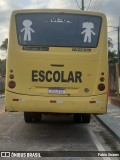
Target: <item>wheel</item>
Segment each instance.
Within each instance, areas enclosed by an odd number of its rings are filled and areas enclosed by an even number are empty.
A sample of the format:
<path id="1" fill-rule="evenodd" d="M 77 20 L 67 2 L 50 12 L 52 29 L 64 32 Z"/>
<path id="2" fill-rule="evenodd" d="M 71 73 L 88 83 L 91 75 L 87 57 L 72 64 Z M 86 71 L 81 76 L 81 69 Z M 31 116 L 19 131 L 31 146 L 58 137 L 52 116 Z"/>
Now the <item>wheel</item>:
<path id="1" fill-rule="evenodd" d="M 32 113 L 33 117 L 33 121 L 36 122 L 40 122 L 42 118 L 42 113 L 38 112 L 34 112 Z"/>
<path id="2" fill-rule="evenodd" d="M 85 123 L 90 123 L 91 115 L 92 114 L 82 114 L 82 118 L 81 116 L 82 120 L 82 122 Z"/>
<path id="3" fill-rule="evenodd" d="M 32 112 L 24 112 L 24 119 L 26 123 L 28 123 L 32 122 L 33 116 L 32 117 Z"/>
<path id="4" fill-rule="evenodd" d="M 81 117 L 82 118 L 81 116 L 83 116 L 79 113 L 75 113 L 74 116 L 74 122 L 77 123 L 81 123 L 82 121 Z"/>

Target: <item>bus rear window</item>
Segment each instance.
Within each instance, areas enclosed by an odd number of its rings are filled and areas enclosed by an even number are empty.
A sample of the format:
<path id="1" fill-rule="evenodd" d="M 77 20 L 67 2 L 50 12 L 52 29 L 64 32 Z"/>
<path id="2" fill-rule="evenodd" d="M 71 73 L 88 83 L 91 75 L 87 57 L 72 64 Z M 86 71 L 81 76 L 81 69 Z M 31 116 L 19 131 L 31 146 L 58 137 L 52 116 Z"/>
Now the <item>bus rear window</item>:
<path id="1" fill-rule="evenodd" d="M 26 46 L 37 46 L 58 47 L 86 47 L 93 48 L 97 47 L 98 44 L 101 27 L 102 20 L 101 17 L 97 16 L 87 15 L 71 14 L 55 13 L 22 13 L 16 15 L 16 24 L 18 40 L 19 45 Z"/>

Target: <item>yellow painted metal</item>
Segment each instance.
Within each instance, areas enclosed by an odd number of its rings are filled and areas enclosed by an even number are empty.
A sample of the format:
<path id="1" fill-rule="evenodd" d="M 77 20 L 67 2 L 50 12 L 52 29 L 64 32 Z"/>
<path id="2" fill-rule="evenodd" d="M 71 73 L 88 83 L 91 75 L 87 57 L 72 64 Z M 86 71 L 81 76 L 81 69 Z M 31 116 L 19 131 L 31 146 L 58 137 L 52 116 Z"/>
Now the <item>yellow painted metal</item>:
<path id="1" fill-rule="evenodd" d="M 6 100 L 5 107 L 7 111 L 32 111 L 47 112 L 51 112 L 80 113 L 105 113 L 106 111 L 107 96 L 108 88 L 108 66 L 107 43 L 107 24 L 105 15 L 101 13 L 71 10 L 20 10 L 18 11 L 14 11 L 11 17 L 10 29 L 9 36 L 8 55 L 7 59 L 6 84 Z M 17 36 L 15 19 L 15 15 L 19 13 L 39 13 L 37 12 L 46 13 L 58 13 L 62 12 L 70 14 L 82 14 L 98 16 L 102 17 L 102 22 L 100 36 L 98 46 L 95 48 L 91 48 L 90 52 L 85 52 L 80 51 L 78 52 L 74 52 L 71 47 L 49 47 L 49 51 L 32 51 L 22 50 L 22 46 L 18 44 Z M 59 72 L 61 75 L 64 71 L 64 79 L 67 79 L 70 71 L 74 74 L 77 71 L 81 72 L 81 82 L 74 83 L 70 81 L 69 83 L 62 82 L 62 79 L 58 82 L 54 82 L 53 80 L 50 82 L 45 81 L 41 83 L 39 81 L 39 75 L 41 70 L 45 72 L 49 71 L 53 72 L 50 78 L 52 78 L 55 71 Z M 53 94 L 49 94 L 48 91 L 49 88 L 65 88 L 65 94 L 61 95 Z M 13 70 L 14 78 L 13 80 L 16 82 L 16 86 L 14 89 L 10 89 L 8 86 L 10 79 L 9 77 L 11 68 Z M 32 70 L 38 71 L 36 74 L 36 78 L 38 81 L 32 83 Z M 98 91 L 98 85 L 102 82 L 105 86 L 105 91 Z M 65 103 L 51 104 L 50 105 L 49 101 L 54 99 Z M 97 100 L 98 103 L 94 104 L 90 104 L 89 101 L 93 99 Z M 51 64 L 63 65 L 63 67 L 53 67 Z M 17 98 L 22 99 L 16 102 L 12 100 Z M 99 81 L 101 77 L 104 77 L 104 82 Z M 88 92 L 84 92 L 87 87 Z M 104 72 L 104 75 L 100 74 Z"/>

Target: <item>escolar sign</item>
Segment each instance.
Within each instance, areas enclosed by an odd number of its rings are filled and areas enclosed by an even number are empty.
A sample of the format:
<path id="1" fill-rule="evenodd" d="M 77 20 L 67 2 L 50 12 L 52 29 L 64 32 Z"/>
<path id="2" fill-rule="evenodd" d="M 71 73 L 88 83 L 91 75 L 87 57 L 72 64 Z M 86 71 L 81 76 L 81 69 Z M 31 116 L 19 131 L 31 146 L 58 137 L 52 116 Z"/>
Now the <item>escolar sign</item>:
<path id="1" fill-rule="evenodd" d="M 36 70 L 32 70 L 32 82 L 46 82 L 44 81 L 49 82 L 67 82 L 65 83 L 70 82 L 78 83 L 76 82 L 82 83 L 82 78 L 81 80 L 82 74 L 80 71 L 76 71 L 72 72 L 74 71 L 69 71 L 67 76 L 66 77 L 64 71 L 53 71 L 47 70 L 49 71 L 39 70 L 40 71 Z"/>

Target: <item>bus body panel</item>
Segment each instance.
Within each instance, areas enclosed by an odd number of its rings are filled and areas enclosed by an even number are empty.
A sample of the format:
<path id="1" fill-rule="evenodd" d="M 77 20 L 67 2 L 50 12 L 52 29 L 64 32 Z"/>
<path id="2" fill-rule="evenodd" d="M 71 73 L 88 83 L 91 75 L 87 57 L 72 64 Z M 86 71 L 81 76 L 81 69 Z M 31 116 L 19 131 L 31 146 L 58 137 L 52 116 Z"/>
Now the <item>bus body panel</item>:
<path id="1" fill-rule="evenodd" d="M 100 95 L 88 97 L 71 97 L 73 98 L 67 97 L 50 97 L 34 96 L 22 95 L 13 93 L 6 91 L 6 96 L 8 96 L 7 103 L 9 104 L 6 108 L 7 111 L 10 111 L 15 112 L 13 111 L 31 112 L 54 113 L 92 113 L 101 114 L 106 113 L 107 107 L 106 101 L 107 95 L 107 94 Z"/>
<path id="2" fill-rule="evenodd" d="M 64 60 L 60 61 L 56 60 L 46 60 L 36 59 L 31 60 L 27 59 L 28 60 L 20 59 L 15 59 L 16 63 L 11 67 L 9 68 L 13 69 L 13 73 L 15 77 L 14 79 L 16 83 L 16 87 L 13 89 L 8 89 L 9 91 L 20 94 L 32 95 L 49 96 L 59 96 L 57 95 L 49 94 L 48 92 L 49 88 L 64 88 L 65 90 L 65 94 L 60 96 L 89 96 L 108 92 L 107 91 L 107 84 L 105 90 L 101 92 L 98 90 L 98 86 L 100 83 L 101 73 L 104 72 L 104 77 L 106 82 L 107 80 L 107 74 L 105 68 L 105 66 L 101 64 L 98 65 L 99 61 L 80 61 L 76 59 L 77 60 Z M 50 66 L 55 64 L 60 65 L 65 65 L 61 67 L 52 66 Z M 89 88 L 89 92 L 84 92 L 85 88 Z M 21 68 L 21 64 L 24 69 L 22 71 Z M 20 66 L 16 68 L 16 65 Z M 10 75 L 10 71 L 8 75 L 9 76 Z M 101 62 L 104 64 L 106 63 Z M 87 62 L 87 67 L 86 65 Z M 28 66 L 30 67 L 25 67 Z M 10 79 L 9 77 L 7 78 Z"/>
<path id="3" fill-rule="evenodd" d="M 70 113 L 105 113 L 106 109 L 108 86 L 108 70 L 107 39 L 107 29 L 106 18 L 104 14 L 91 12 L 87 12 L 67 10 L 22 10 L 13 12 L 11 19 L 9 37 L 8 52 L 6 76 L 6 90 L 5 105 L 6 111 L 20 111 L 47 112 Z M 76 15 L 83 14 L 102 17 L 102 21 L 99 40 L 97 47 L 93 48 L 87 47 L 60 47 L 44 46 L 40 48 L 40 51 L 35 51 L 33 47 L 31 50 L 26 49 L 25 46 L 21 46 L 18 41 L 18 37 L 17 33 L 15 15 L 23 13 L 39 13 L 47 13 L 78 14 Z M 9 86 L 9 81 L 13 81 L 16 83 L 16 87 L 11 89 Z M 50 93 L 49 90 L 59 90 L 65 91 L 62 93 Z M 100 84 L 104 84 L 105 88 L 102 92 L 98 89 Z M 54 100 L 58 102 L 54 104 L 50 104 L 50 100 Z M 15 76 L 12 80 L 10 77 L 11 74 Z M 105 79 L 102 82 L 101 79 Z"/>

